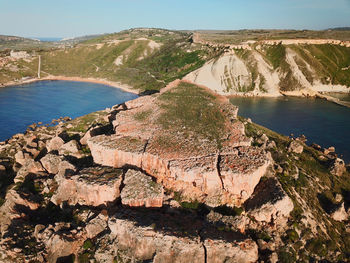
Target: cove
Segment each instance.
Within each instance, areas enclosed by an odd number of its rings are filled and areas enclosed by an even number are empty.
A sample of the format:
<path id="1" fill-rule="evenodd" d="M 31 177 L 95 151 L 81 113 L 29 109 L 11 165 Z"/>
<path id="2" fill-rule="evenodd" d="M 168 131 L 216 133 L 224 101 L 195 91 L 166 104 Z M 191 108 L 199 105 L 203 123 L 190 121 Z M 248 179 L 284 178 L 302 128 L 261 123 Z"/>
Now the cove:
<path id="1" fill-rule="evenodd" d="M 350 109 L 321 99 L 311 99 L 290 97 L 270 98 L 244 98 L 236 97 L 230 99 L 232 104 L 239 106 L 239 115 L 247 118 L 251 118 L 253 122 L 285 135 L 293 134 L 298 137 L 303 134 L 308 138 L 307 144 L 316 143 L 324 147 L 334 146 L 337 152 L 346 162 L 350 162 Z"/>
<path id="2" fill-rule="evenodd" d="M 61 81 L 41 81 L 23 85 L 0 88 L 0 141 L 6 140 L 16 133 L 23 133 L 30 124 L 37 122 L 50 123 L 52 119 L 67 116 L 74 118 L 118 104 L 138 97 L 138 95 L 127 92 L 120 89 L 105 85 L 85 82 Z"/>

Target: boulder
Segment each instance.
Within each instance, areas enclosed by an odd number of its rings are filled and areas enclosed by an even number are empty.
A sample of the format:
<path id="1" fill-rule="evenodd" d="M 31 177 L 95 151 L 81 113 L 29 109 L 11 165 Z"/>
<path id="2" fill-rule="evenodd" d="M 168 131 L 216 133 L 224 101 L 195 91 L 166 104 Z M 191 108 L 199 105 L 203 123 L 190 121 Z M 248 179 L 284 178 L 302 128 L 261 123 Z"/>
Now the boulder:
<path id="1" fill-rule="evenodd" d="M 163 201 L 164 191 L 162 185 L 157 183 L 152 180 L 152 178 L 139 171 L 129 169 L 125 175 L 123 183 L 125 185 L 121 192 L 121 196 L 122 204 L 134 207 L 144 206 L 147 207 L 162 207 Z"/>
<path id="2" fill-rule="evenodd" d="M 80 144 L 83 145 L 87 145 L 87 140 L 94 136 L 101 135 L 107 133 L 108 129 L 111 129 L 111 127 L 107 126 L 102 126 L 101 125 L 94 127 L 90 128 L 80 140 Z"/>
<path id="3" fill-rule="evenodd" d="M 99 214 L 99 215 L 88 222 L 85 228 L 87 238 L 91 238 L 90 239 L 95 237 L 103 231 L 107 229 L 107 222 L 108 218 L 105 216 L 101 214 Z"/>
<path id="4" fill-rule="evenodd" d="M 345 162 L 341 159 L 340 158 L 336 158 L 333 162 L 333 163 L 330 170 L 331 174 L 332 174 L 336 176 L 342 176 L 346 170 Z"/>
<path id="5" fill-rule="evenodd" d="M 261 222 L 278 224 L 279 226 L 283 226 L 287 221 L 288 216 L 294 208 L 293 202 L 292 201 L 283 189 L 281 185 L 276 178 L 271 177 L 269 178 L 264 178 L 257 186 L 251 198 L 246 201 L 244 205 L 248 214 L 258 221 Z"/>
<path id="6" fill-rule="evenodd" d="M 331 146 L 332 147 L 326 148 L 324 149 L 323 152 L 325 155 L 328 155 L 332 153 L 335 153 L 335 147 Z"/>
<path id="7" fill-rule="evenodd" d="M 24 181 L 26 177 L 30 174 L 36 174 L 42 172 L 44 172 L 44 170 L 42 166 L 39 162 L 35 162 L 34 160 L 30 159 L 28 159 L 18 171 L 14 180 L 15 183 L 22 182 Z"/>
<path id="8" fill-rule="evenodd" d="M 37 241 L 42 242 L 45 246 L 47 253 L 45 262 L 51 263 L 62 262 L 67 262 L 60 259 L 66 257 L 73 255 L 77 254 L 78 250 L 82 247 L 86 238 L 86 232 L 82 231 L 76 233 L 69 230 L 69 226 L 65 226 L 65 224 L 60 224 L 63 226 L 52 228 L 54 227 L 50 225 L 47 229 L 41 230 L 39 234 L 37 234 Z"/>
<path id="9" fill-rule="evenodd" d="M 261 177 L 265 174 L 267 168 L 270 164 L 270 160 L 267 156 L 264 151 L 258 148 L 250 147 L 239 147 L 231 154 L 221 156 L 219 164 L 220 175 L 221 175 L 224 188 L 229 194 L 239 201 L 234 205 L 240 205 L 249 198 L 252 194 Z"/>
<path id="10" fill-rule="evenodd" d="M 69 155 L 77 157 L 81 157 L 81 154 L 79 152 L 79 146 L 77 142 L 78 141 L 72 140 L 62 145 L 58 150 L 60 155 Z"/>
<path id="11" fill-rule="evenodd" d="M 52 196 L 51 201 L 57 205 L 61 204 L 62 202 L 66 202 L 70 205 L 74 205 L 78 204 L 82 205 L 93 206 L 105 205 L 116 200 L 120 195 L 120 186 L 122 182 L 122 171 L 116 169 L 104 167 L 97 167 L 95 168 L 88 168 L 81 171 L 76 175 L 65 177 L 60 177 L 59 182 L 58 180 L 59 185 L 56 193 Z"/>
<path id="12" fill-rule="evenodd" d="M 331 216 L 334 220 L 339 221 L 344 221 L 348 219 L 349 217 L 348 213 L 346 211 L 344 206 L 344 202 L 336 208 L 331 214 Z"/>
<path id="13" fill-rule="evenodd" d="M 26 155 L 23 151 L 19 151 L 15 154 L 14 158 L 15 156 L 15 161 L 20 164 L 23 165 L 24 165 L 25 162 L 29 159 L 31 159 L 29 154 L 27 153 Z"/>
<path id="14" fill-rule="evenodd" d="M 55 150 L 59 150 L 64 144 L 64 143 L 63 139 L 57 136 L 53 138 L 46 144 L 47 151 L 50 152 Z"/>
<path id="15" fill-rule="evenodd" d="M 42 158 L 41 159 L 40 161 L 41 163 L 48 173 L 53 174 L 57 174 L 59 171 L 59 166 L 63 159 L 62 157 L 52 154 L 48 154 Z"/>
<path id="16" fill-rule="evenodd" d="M 288 151 L 291 152 L 295 153 L 300 154 L 303 152 L 303 147 L 301 143 L 296 140 L 293 140 L 290 144 L 288 148 Z"/>

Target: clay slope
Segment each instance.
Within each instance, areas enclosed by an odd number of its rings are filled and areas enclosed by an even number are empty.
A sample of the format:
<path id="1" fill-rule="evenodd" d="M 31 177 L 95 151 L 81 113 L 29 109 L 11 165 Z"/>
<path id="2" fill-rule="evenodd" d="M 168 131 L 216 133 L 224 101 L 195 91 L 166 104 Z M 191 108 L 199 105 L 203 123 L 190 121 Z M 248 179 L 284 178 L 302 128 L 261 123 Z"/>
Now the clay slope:
<path id="1" fill-rule="evenodd" d="M 204 85 L 221 95 L 278 96 L 284 94 L 300 96 L 304 94 L 315 96 L 319 92 L 350 92 L 349 71 L 349 46 L 325 41 L 295 41 L 266 41 L 253 43 L 242 45 L 226 45 L 215 44 L 214 48 L 222 48 L 223 54 L 217 58 L 209 61 L 202 67 L 188 74 L 184 79 L 189 80 L 197 84 Z"/>

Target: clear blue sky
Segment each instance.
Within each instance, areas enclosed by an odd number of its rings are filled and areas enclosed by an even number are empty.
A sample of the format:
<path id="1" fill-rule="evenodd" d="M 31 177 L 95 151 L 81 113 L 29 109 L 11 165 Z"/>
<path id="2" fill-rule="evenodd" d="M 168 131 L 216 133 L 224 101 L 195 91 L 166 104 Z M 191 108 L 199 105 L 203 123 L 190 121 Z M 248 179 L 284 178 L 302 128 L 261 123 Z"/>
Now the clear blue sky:
<path id="1" fill-rule="evenodd" d="M 110 33 L 134 27 L 152 27 L 174 29 L 250 29 L 254 28 L 305 29 L 323 29 L 333 27 L 350 26 L 350 0 L 0 0 L 0 34 L 39 37 L 67 37 L 98 33 Z"/>

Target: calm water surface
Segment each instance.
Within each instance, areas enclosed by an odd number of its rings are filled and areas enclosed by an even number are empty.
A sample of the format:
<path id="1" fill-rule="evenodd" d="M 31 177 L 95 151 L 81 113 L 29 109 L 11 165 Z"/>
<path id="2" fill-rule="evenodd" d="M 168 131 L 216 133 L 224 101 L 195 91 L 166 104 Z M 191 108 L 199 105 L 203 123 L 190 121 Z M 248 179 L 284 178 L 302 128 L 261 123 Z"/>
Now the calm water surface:
<path id="1" fill-rule="evenodd" d="M 345 162 L 350 162 L 350 109 L 321 99 L 289 98 L 234 98 L 230 101 L 239 107 L 239 115 L 251 118 L 253 122 L 257 123 L 285 135 L 293 134 L 296 136 L 303 134 L 307 137 L 309 145 L 314 142 L 324 147 L 335 146 L 337 154 L 343 155 Z"/>
<path id="2" fill-rule="evenodd" d="M 0 88 L 0 142 L 17 133 L 25 131 L 27 126 L 35 122 L 50 123 L 52 119 L 67 116 L 74 118 L 96 111 L 130 100 L 135 99 L 137 95 L 126 92 L 116 88 L 104 85 L 84 82 L 56 81 L 43 81 L 24 85 Z"/>

